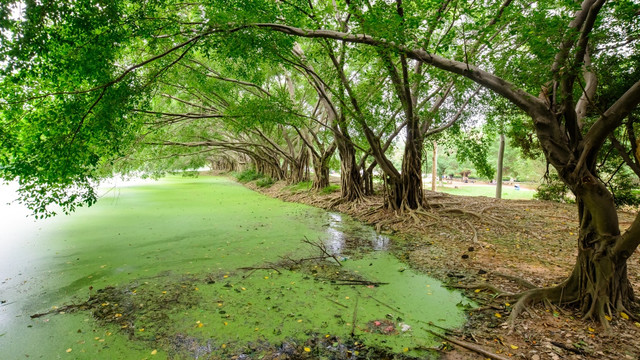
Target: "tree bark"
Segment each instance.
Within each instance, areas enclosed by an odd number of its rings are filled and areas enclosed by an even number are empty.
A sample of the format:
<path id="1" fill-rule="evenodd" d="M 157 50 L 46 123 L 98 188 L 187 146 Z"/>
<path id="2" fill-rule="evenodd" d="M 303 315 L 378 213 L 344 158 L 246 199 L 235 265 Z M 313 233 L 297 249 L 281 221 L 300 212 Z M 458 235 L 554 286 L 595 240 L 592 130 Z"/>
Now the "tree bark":
<path id="1" fill-rule="evenodd" d="M 497 171 L 497 176 L 496 193 L 495 197 L 498 199 L 501 199 L 502 193 L 502 188 L 503 166 L 504 153 L 505 143 L 505 139 L 504 134 L 500 133 L 500 143 L 498 156 Z"/>
<path id="2" fill-rule="evenodd" d="M 431 189 L 432 191 L 436 191 L 437 177 L 437 144 L 434 140 L 433 144 L 433 148 L 432 169 L 432 182 Z"/>

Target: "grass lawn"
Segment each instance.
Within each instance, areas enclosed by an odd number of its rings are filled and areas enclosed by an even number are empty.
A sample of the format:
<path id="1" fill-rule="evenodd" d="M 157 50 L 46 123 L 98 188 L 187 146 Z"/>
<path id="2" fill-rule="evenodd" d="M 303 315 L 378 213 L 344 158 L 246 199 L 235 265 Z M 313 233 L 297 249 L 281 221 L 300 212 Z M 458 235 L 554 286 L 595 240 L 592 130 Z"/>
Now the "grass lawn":
<path id="1" fill-rule="evenodd" d="M 459 184 L 457 185 L 438 186 L 437 191 L 448 193 L 455 195 L 468 196 L 478 196 L 495 197 L 495 186 L 487 186 L 473 185 Z M 535 194 L 535 190 L 521 188 L 520 190 L 515 190 L 513 186 L 503 185 L 502 192 L 502 199 L 523 199 L 528 200 L 533 199 L 533 194 Z M 430 190 L 430 186 L 425 188 Z M 458 186 L 458 188 L 454 188 L 454 186 Z"/>

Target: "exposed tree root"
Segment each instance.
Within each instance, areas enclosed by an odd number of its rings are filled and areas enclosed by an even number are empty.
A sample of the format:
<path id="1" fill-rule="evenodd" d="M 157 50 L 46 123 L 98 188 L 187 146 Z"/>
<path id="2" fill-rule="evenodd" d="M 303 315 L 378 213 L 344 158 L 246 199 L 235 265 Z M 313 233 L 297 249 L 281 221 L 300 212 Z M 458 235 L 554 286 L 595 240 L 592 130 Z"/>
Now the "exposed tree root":
<path id="1" fill-rule="evenodd" d="M 478 237 L 477 232 L 474 226 L 467 220 L 465 220 L 465 223 L 472 229 L 473 233 L 473 243 L 477 243 L 478 241 Z"/>
<path id="2" fill-rule="evenodd" d="M 528 289 L 533 289 L 538 288 L 536 285 L 522 278 L 515 276 L 494 271 L 490 273 L 492 274 L 513 281 L 522 286 Z"/>
<path id="3" fill-rule="evenodd" d="M 451 338 L 437 333 L 428 329 L 423 329 L 433 335 L 449 342 L 480 354 L 484 357 L 496 360 L 508 360 L 505 357 L 498 355 L 479 346 L 468 342 Z"/>
<path id="4" fill-rule="evenodd" d="M 462 289 L 472 289 L 470 290 L 479 289 L 484 289 L 489 290 L 493 292 L 498 296 L 503 297 L 516 297 L 519 295 L 513 293 L 507 292 L 496 287 L 490 284 L 482 283 L 478 283 L 480 284 L 462 285 L 454 285 L 450 286 L 453 288 Z"/>

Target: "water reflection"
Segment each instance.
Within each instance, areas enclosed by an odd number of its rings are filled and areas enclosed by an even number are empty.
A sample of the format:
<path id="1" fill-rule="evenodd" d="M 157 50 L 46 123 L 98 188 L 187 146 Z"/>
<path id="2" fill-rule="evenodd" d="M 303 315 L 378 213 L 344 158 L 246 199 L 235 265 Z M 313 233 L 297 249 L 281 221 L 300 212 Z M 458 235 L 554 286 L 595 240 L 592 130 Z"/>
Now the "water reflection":
<path id="1" fill-rule="evenodd" d="M 389 245 L 389 238 L 383 235 L 378 234 L 370 227 L 341 214 L 337 213 L 328 213 L 327 234 L 326 244 L 327 248 L 331 253 L 341 255 L 347 255 L 355 251 L 359 253 L 365 253 L 369 251 L 374 251 L 387 250 Z"/>

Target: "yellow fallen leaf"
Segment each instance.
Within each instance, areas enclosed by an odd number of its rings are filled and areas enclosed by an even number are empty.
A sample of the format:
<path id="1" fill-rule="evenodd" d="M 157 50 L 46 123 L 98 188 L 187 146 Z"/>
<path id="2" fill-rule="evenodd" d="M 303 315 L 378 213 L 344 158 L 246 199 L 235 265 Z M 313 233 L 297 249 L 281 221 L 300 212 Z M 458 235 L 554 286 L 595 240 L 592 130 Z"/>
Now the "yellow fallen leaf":
<path id="1" fill-rule="evenodd" d="M 495 313 L 495 317 L 500 318 L 502 317 L 502 315 L 498 313 Z"/>
<path id="2" fill-rule="evenodd" d="M 146 330 L 144 328 L 140 328 L 139 331 L 142 332 Z"/>
<path id="3" fill-rule="evenodd" d="M 350 297 L 349 296 L 345 296 L 345 299 L 350 299 Z"/>
<path id="4" fill-rule="evenodd" d="M 101 338 L 99 337 L 94 337 L 94 340 L 98 340 Z"/>
<path id="5" fill-rule="evenodd" d="M 482 290 L 481 289 L 477 289 L 473 292 L 478 293 Z"/>
<path id="6" fill-rule="evenodd" d="M 595 329 L 594 329 L 590 327 L 588 327 L 588 331 L 591 332 L 595 332 Z"/>
<path id="7" fill-rule="evenodd" d="M 195 291 L 199 291 L 199 288 L 197 287 L 195 287 Z"/>
<path id="8" fill-rule="evenodd" d="M 226 322 L 224 322 L 224 325 L 227 326 L 229 324 Z"/>
<path id="9" fill-rule="evenodd" d="M 408 346 L 407 348 L 406 346 L 404 349 L 403 347 L 403 352 L 408 352 L 409 350 Z"/>
<path id="10" fill-rule="evenodd" d="M 222 344 L 221 346 L 223 349 L 226 348 L 226 344 Z"/>
<path id="11" fill-rule="evenodd" d="M 325 338 L 329 338 L 330 336 L 328 333 L 325 337 Z"/>
<path id="12" fill-rule="evenodd" d="M 117 313 L 113 316 L 117 318 L 118 317 L 122 317 L 122 314 L 118 313 Z"/>
<path id="13" fill-rule="evenodd" d="M 510 305 L 510 303 L 505 303 L 505 306 L 509 307 Z"/>
<path id="14" fill-rule="evenodd" d="M 518 346 L 514 345 L 510 345 L 511 348 L 515 350 L 518 349 Z"/>
<path id="15" fill-rule="evenodd" d="M 306 352 L 310 352 L 312 350 L 308 347 L 304 347 L 304 351 Z"/>
<path id="16" fill-rule="evenodd" d="M 299 323 L 300 323 L 304 320 L 300 319 L 296 321 L 298 322 Z"/>
<path id="17" fill-rule="evenodd" d="M 166 294 L 168 292 L 166 291 L 162 291 L 162 294 Z"/>
<path id="18" fill-rule="evenodd" d="M 70 348 L 69 348 L 65 351 L 68 353 L 69 353 L 73 350 Z"/>
<path id="19" fill-rule="evenodd" d="M 156 355 L 157 354 L 157 350 L 154 349 L 151 353 L 151 355 Z"/>
<path id="20" fill-rule="evenodd" d="M 609 321 L 613 320 L 612 319 L 610 316 L 606 315 L 605 314 L 605 319 Z"/>
<path id="21" fill-rule="evenodd" d="M 622 312 L 621 311 L 620 315 L 623 319 L 628 320 L 629 320 L 629 317 L 626 313 Z"/>
<path id="22" fill-rule="evenodd" d="M 204 324 L 203 323 L 199 323 L 197 326 L 200 328 L 204 326 Z"/>
<path id="23" fill-rule="evenodd" d="M 224 275 L 223 278 L 228 278 L 229 276 L 228 275 Z"/>
<path id="24" fill-rule="evenodd" d="M 634 325 L 639 328 L 640 328 L 640 323 L 639 322 L 635 322 Z"/>
<path id="25" fill-rule="evenodd" d="M 264 279 L 269 279 L 269 277 L 267 276 L 265 276 Z"/>
<path id="26" fill-rule="evenodd" d="M 244 291 L 247 289 L 243 287 L 240 289 Z"/>

